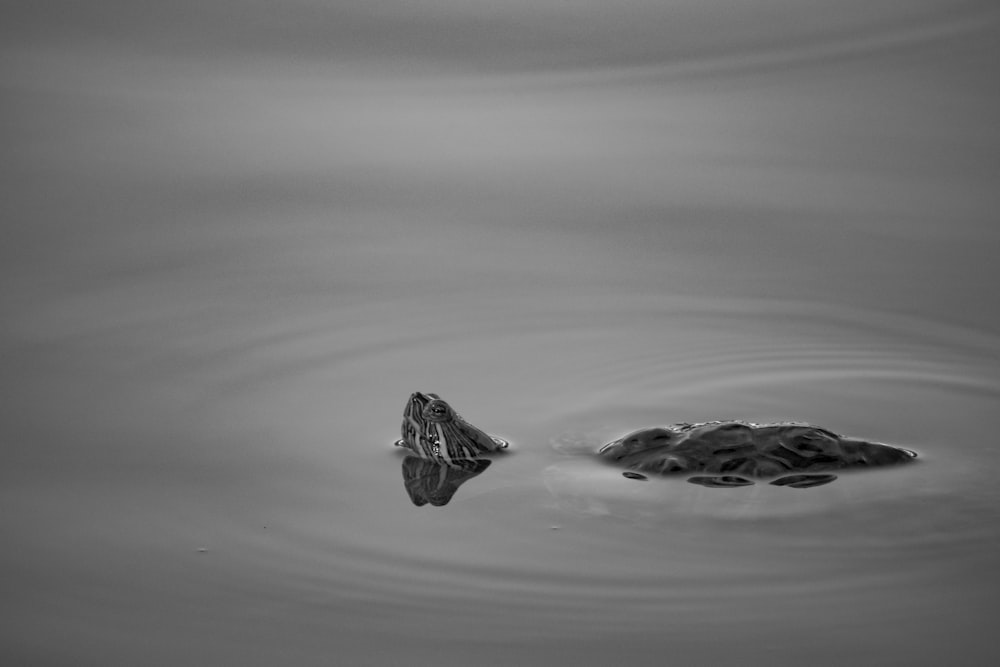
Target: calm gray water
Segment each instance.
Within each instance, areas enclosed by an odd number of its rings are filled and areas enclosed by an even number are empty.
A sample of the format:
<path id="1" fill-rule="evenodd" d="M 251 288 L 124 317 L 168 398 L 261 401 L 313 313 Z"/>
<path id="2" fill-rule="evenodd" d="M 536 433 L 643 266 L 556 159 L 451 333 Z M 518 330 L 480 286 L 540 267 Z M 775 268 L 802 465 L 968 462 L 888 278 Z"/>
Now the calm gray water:
<path id="1" fill-rule="evenodd" d="M 1000 13 L 992 2 L 735 0 L 590 2 L 224 2 L 125 3 L 104 0 L 23 8 L 1 27 L 4 147 L 0 261 L 2 432 L 1 662 L 13 665 L 688 665 L 995 664 L 1000 510 L 995 424 L 1000 393 L 1000 309 L 997 305 Z M 590 448 L 640 426 L 723 418 L 801 421 L 920 452 L 916 465 L 847 475 L 824 487 L 710 489 L 673 480 L 630 481 L 586 455 Z M 406 397 L 414 390 L 439 392 L 473 423 L 513 443 L 441 507 L 411 503 L 395 441 Z"/>

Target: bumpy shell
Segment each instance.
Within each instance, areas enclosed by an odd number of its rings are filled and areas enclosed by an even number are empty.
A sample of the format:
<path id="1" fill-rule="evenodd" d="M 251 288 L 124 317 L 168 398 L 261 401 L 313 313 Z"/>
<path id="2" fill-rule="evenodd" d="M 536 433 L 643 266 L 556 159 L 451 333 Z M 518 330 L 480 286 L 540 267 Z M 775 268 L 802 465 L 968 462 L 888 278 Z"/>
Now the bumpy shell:
<path id="1" fill-rule="evenodd" d="M 705 473 L 719 475 L 741 475 L 760 478 L 777 476 L 791 472 L 808 473 L 859 467 L 891 465 L 912 461 L 917 455 L 907 450 L 841 436 L 824 429 L 801 423 L 757 424 L 734 421 L 725 421 L 641 429 L 605 445 L 597 454 L 604 459 L 629 470 L 660 474 L 681 473 Z"/>

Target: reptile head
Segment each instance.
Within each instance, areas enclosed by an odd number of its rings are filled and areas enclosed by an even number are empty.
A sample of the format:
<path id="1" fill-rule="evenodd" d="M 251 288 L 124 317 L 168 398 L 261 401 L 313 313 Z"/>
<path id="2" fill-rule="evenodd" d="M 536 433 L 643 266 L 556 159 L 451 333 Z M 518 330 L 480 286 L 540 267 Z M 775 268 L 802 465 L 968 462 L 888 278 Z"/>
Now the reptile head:
<path id="1" fill-rule="evenodd" d="M 457 415 L 448 403 L 435 394 L 429 393 L 415 392 L 410 397 L 404 410 L 404 419 L 409 416 L 417 420 L 431 422 L 447 422 L 453 420 Z"/>
<path id="2" fill-rule="evenodd" d="M 421 457 L 449 461 L 475 458 L 484 453 L 506 448 L 508 443 L 498 438 L 494 438 L 467 422 L 445 401 L 433 393 L 414 392 L 410 397 L 405 407 L 401 430 L 402 439 L 396 445 L 410 449 Z"/>

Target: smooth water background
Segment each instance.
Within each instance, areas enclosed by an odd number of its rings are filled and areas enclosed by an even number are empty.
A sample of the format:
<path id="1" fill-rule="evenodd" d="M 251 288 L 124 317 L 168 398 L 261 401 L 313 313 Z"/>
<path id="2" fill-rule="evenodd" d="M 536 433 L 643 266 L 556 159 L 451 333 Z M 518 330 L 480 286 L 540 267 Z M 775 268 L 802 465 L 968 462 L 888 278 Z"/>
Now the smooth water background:
<path id="1" fill-rule="evenodd" d="M 663 2 L 234 2 L 48 3 L 20 7 L 2 22 L 3 241 L 0 247 L 3 550 L 0 662 L 13 665 L 219 665 L 994 664 L 1000 536 L 995 427 L 1000 385 L 1000 309 L 997 304 L 1000 13 L 991 2 L 722 0 Z M 678 481 L 631 482 L 586 456 L 587 448 L 639 426 L 721 418 L 805 420 L 842 433 L 911 447 L 922 455 L 916 466 L 844 475 L 825 487 L 708 489 Z M 400 453 L 392 449 L 405 399 L 413 390 L 437 391 L 475 424 L 512 440 L 514 450 L 461 487 L 445 507 L 414 507 L 403 488 Z"/>

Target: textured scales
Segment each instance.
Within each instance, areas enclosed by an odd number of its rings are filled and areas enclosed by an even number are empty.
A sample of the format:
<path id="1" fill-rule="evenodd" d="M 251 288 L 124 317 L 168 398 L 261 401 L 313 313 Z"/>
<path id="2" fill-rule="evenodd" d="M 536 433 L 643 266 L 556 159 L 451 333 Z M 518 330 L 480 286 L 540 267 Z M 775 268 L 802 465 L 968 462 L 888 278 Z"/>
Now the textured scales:
<path id="1" fill-rule="evenodd" d="M 409 449 L 422 458 L 447 462 L 474 459 L 483 454 L 507 448 L 507 442 L 491 436 L 467 422 L 436 394 L 416 392 L 410 396 L 405 407 L 401 430 L 402 439 L 395 444 Z"/>
<path id="2" fill-rule="evenodd" d="M 730 477 L 712 479 L 711 485 L 737 486 L 741 484 L 739 476 L 763 478 L 794 473 L 811 473 L 862 467 L 891 465 L 912 461 L 917 455 L 908 450 L 841 436 L 827 430 L 801 423 L 756 424 L 737 421 L 723 421 L 697 424 L 682 424 L 638 430 L 603 446 L 597 453 L 601 458 L 632 471 L 641 471 L 658 474 L 687 473 L 703 473 Z M 824 482 L 818 479 L 793 479 L 780 484 L 802 487 Z M 710 478 L 691 478 L 704 485 Z M 827 474 L 826 482 L 834 477 Z"/>

